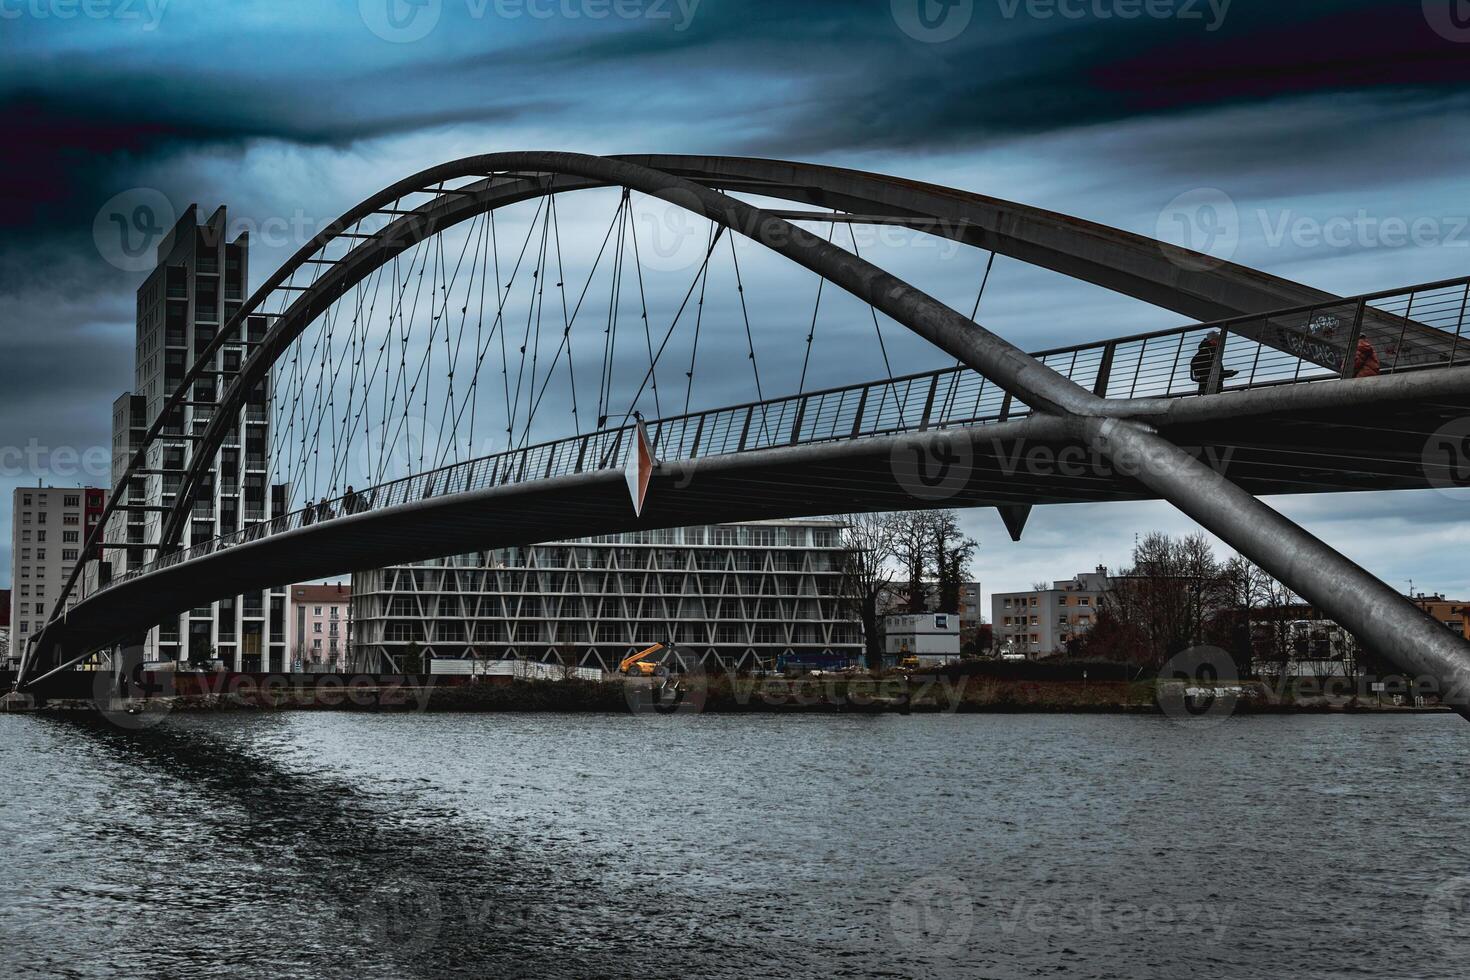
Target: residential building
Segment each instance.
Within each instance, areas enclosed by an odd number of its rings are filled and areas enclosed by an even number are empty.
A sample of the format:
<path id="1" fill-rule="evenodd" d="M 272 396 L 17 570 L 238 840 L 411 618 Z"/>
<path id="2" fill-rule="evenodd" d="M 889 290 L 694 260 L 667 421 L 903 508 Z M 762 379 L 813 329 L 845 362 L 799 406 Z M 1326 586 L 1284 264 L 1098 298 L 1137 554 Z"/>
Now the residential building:
<path id="1" fill-rule="evenodd" d="M 967 631 L 977 628 L 983 622 L 981 604 L 981 583 L 977 581 L 960 583 L 959 609 L 939 609 L 939 590 L 937 581 L 930 579 L 923 583 L 926 609 L 958 615 L 960 630 Z M 909 587 L 907 582 L 891 582 L 879 596 L 879 614 L 897 614 L 906 611 L 908 605 Z"/>
<path id="2" fill-rule="evenodd" d="M 1109 588 L 1107 567 L 1098 566 L 1095 571 L 1079 573 L 1071 579 L 1054 581 L 1051 587 L 1022 592 L 997 593 L 992 596 L 992 627 L 995 647 L 1003 652 L 1018 653 L 1033 657 L 1065 652 L 1067 641 L 1089 629 L 1095 620 L 1100 601 Z"/>
<path id="3" fill-rule="evenodd" d="M 20 658 L 26 642 L 48 622 L 64 587 L 81 558 L 87 538 L 100 521 L 106 503 L 107 490 L 87 487 L 55 488 L 41 487 L 15 488 L 12 500 L 12 584 L 8 612 L 11 625 L 7 655 L 12 661 Z M 70 609 L 80 598 L 76 591 L 68 599 L 65 609 Z"/>
<path id="4" fill-rule="evenodd" d="M 1433 618 L 1457 634 L 1470 640 L 1470 604 L 1463 600 L 1450 600 L 1440 593 L 1430 594 L 1418 593 L 1406 596 Z"/>
<path id="5" fill-rule="evenodd" d="M 354 656 L 359 669 L 388 669 L 411 647 L 434 658 L 557 660 L 612 670 L 625 655 L 658 642 L 675 641 L 685 661 L 736 668 L 845 666 L 862 658 L 861 626 L 841 601 L 843 523 L 828 518 L 731 524 L 635 532 L 504 549 L 354 574 L 352 588 Z"/>
<path id="6" fill-rule="evenodd" d="M 118 398 L 113 410 L 114 485 L 148 429 L 224 323 L 240 310 L 248 283 L 248 242 L 245 234 L 228 241 L 226 209 L 222 206 L 201 224 L 192 204 L 157 248 L 157 266 L 138 290 L 135 387 Z M 251 317 L 244 331 L 213 354 L 205 373 L 193 384 L 186 401 L 163 423 L 162 438 L 154 443 L 142 471 L 132 479 L 108 529 L 105 562 L 99 573 L 105 578 L 154 560 L 166 510 L 173 505 L 194 452 L 194 438 L 206 429 L 217 401 L 268 328 L 266 317 Z M 225 599 L 166 620 L 148 633 L 144 652 L 149 660 L 179 660 L 202 654 L 221 659 L 232 670 L 272 670 L 286 667 L 285 621 L 287 598 L 283 587 Z M 246 406 L 210 465 L 208 495 L 196 502 L 181 545 L 187 547 L 286 512 L 285 487 L 270 485 L 270 380 L 250 392 Z"/>
<path id="7" fill-rule="evenodd" d="M 346 669 L 351 643 L 351 587 L 344 583 L 319 585 L 294 585 L 288 590 L 287 645 L 291 659 L 290 668 L 295 671 L 333 671 Z"/>

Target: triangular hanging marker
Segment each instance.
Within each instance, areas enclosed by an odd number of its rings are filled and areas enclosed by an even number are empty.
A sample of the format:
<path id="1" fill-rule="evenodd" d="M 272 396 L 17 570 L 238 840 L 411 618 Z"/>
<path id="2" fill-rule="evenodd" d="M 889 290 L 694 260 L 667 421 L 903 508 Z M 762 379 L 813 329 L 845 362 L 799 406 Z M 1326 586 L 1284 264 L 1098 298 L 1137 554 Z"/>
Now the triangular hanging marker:
<path id="1" fill-rule="evenodd" d="M 997 509 L 1012 541 L 1019 542 L 1032 509 L 1032 505 L 997 505 Z"/>
<path id="2" fill-rule="evenodd" d="M 644 423 L 640 418 L 635 424 L 636 436 L 633 441 L 625 464 L 625 476 L 635 514 L 640 517 L 646 497 L 655 461 Z"/>

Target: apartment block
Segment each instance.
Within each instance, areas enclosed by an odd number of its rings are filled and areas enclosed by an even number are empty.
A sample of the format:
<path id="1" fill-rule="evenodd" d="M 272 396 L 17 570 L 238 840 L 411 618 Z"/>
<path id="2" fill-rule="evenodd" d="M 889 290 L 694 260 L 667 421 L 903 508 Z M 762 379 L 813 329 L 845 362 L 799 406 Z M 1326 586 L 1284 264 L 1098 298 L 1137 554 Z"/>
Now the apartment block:
<path id="1" fill-rule="evenodd" d="M 19 659 L 27 641 L 46 624 L 75 566 L 82 558 L 86 540 L 100 521 L 107 499 L 107 491 L 100 488 L 34 488 L 15 488 L 12 500 L 12 561 L 9 612 L 11 626 L 7 656 L 13 660 Z M 80 598 L 75 590 L 65 606 L 70 609 Z"/>
<path id="2" fill-rule="evenodd" d="M 291 669 L 295 671 L 333 671 L 346 669 L 351 645 L 351 587 L 343 582 L 338 584 L 294 585 L 288 590 L 287 645 L 291 659 Z"/>
<path id="3" fill-rule="evenodd" d="M 1080 573 L 1071 579 L 1054 581 L 1050 589 L 992 594 L 992 627 L 995 646 L 1003 652 L 1024 654 L 1033 657 L 1065 652 L 1067 641 L 1089 629 L 1095 620 L 1100 601 L 1109 588 L 1108 571 L 1099 565 L 1095 571 Z"/>

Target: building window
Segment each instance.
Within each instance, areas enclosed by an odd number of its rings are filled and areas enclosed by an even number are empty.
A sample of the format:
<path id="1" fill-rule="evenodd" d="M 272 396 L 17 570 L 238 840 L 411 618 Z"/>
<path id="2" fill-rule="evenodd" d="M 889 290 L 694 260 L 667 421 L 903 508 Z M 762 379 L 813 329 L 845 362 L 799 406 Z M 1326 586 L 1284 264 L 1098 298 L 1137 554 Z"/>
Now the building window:
<path id="1" fill-rule="evenodd" d="M 321 616 L 323 612 L 323 606 L 315 606 L 313 610 L 313 614 L 317 616 Z"/>
<path id="2" fill-rule="evenodd" d="M 76 507 L 80 506 L 80 495 L 66 495 L 63 499 L 63 506 L 68 507 Z"/>
<path id="3" fill-rule="evenodd" d="M 319 621 L 313 624 L 313 633 L 322 633 L 322 625 Z"/>
<path id="4" fill-rule="evenodd" d="M 78 549 L 63 549 L 63 561 L 76 561 L 78 557 Z"/>

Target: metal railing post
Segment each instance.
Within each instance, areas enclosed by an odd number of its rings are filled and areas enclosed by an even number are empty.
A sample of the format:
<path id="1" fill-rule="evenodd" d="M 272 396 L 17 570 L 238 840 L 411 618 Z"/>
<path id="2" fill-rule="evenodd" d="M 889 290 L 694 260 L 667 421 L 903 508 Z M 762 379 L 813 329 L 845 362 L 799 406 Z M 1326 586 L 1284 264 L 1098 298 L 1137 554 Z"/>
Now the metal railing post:
<path id="1" fill-rule="evenodd" d="M 1365 315 L 1366 301 L 1360 301 L 1357 305 L 1344 352 L 1344 359 L 1340 374 L 1340 379 L 1351 379 L 1355 373 L 1356 355 L 1358 344 L 1361 336 Z"/>
<path id="2" fill-rule="evenodd" d="M 1106 397 L 1108 385 L 1116 349 L 1116 343 L 1111 341 L 1105 344 L 1094 387 L 1094 393 L 1100 397 Z"/>

